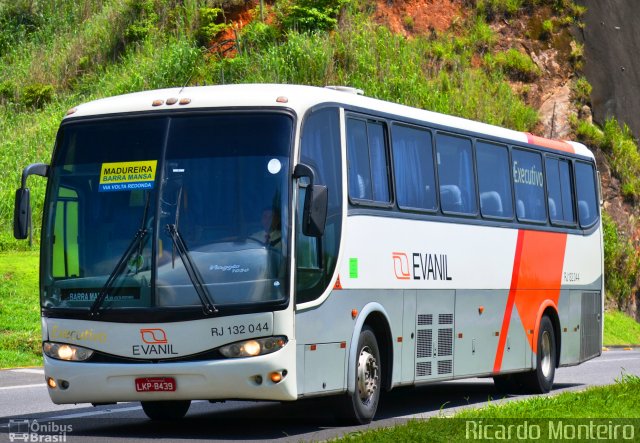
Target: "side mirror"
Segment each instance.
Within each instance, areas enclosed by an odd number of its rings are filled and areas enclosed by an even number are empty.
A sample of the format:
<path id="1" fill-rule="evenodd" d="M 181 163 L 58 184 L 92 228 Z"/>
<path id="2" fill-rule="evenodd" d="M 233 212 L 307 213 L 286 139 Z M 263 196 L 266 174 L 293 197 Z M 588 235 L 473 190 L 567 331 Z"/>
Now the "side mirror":
<path id="1" fill-rule="evenodd" d="M 40 162 L 35 164 L 31 164 L 24 168 L 22 175 L 21 187 L 17 190 L 15 195 L 14 218 L 14 237 L 20 240 L 25 239 L 30 236 L 31 230 L 31 217 L 30 192 L 26 185 L 27 179 L 29 175 L 37 175 L 47 177 L 49 170 L 49 166 Z"/>
<path id="2" fill-rule="evenodd" d="M 15 196 L 14 219 L 14 237 L 19 240 L 23 240 L 27 238 L 29 234 L 31 222 L 30 192 L 29 188 L 20 188 L 16 190 Z"/>
<path id="3" fill-rule="evenodd" d="M 306 189 L 303 213 L 302 231 L 304 235 L 312 237 L 321 237 L 324 233 L 326 222 L 328 203 L 328 190 L 326 186 L 322 185 L 315 185 L 315 172 L 310 166 L 301 163 L 295 166 L 293 177 L 297 179 L 303 177 L 308 177 L 310 182 Z"/>
<path id="4" fill-rule="evenodd" d="M 326 186 L 322 185 L 311 185 L 307 187 L 304 204 L 303 223 L 302 230 L 304 235 L 312 237 L 321 237 L 324 233 L 326 222 L 328 199 L 328 191 Z"/>

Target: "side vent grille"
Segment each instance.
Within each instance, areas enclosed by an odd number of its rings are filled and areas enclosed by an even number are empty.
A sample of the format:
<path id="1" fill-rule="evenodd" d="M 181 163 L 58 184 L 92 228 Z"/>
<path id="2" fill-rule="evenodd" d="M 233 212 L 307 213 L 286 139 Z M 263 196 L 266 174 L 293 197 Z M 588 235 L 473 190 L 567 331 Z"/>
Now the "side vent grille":
<path id="1" fill-rule="evenodd" d="M 432 343 L 433 345 L 432 330 L 430 329 L 422 329 L 417 331 L 417 358 L 428 358 L 432 356 Z"/>
<path id="2" fill-rule="evenodd" d="M 453 374 L 453 355 L 454 317 L 453 313 L 441 313 L 437 312 L 426 314 L 428 313 L 417 314 L 416 321 L 416 358 L 415 375 L 416 379 L 440 378 L 444 378 Z"/>
<path id="3" fill-rule="evenodd" d="M 580 327 L 581 341 L 580 357 L 581 361 L 599 355 L 601 347 L 601 293 L 582 293 L 582 300 L 581 323 Z"/>
<path id="4" fill-rule="evenodd" d="M 448 374 L 452 373 L 452 360 L 441 360 L 437 362 L 438 370 L 438 374 L 441 375 Z"/>
<path id="5" fill-rule="evenodd" d="M 416 376 L 419 377 L 423 377 L 432 375 L 432 373 L 431 362 L 418 362 L 416 366 Z"/>
<path id="6" fill-rule="evenodd" d="M 453 356 L 453 328 L 443 328 L 438 330 L 438 356 Z"/>

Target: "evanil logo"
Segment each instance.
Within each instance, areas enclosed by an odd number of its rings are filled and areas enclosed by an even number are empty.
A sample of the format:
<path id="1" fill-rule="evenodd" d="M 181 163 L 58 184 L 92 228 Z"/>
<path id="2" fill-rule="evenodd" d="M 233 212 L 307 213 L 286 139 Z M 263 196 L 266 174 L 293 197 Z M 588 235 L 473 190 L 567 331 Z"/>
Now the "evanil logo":
<path id="1" fill-rule="evenodd" d="M 132 346 L 132 354 L 135 356 L 173 356 L 179 354 L 174 349 L 172 344 L 169 343 L 166 332 L 160 328 L 140 328 L 140 334 L 143 344 L 135 345 Z"/>
<path id="2" fill-rule="evenodd" d="M 449 270 L 448 263 L 448 255 L 446 254 L 410 252 L 412 253 L 398 252 L 392 252 L 392 256 L 395 278 L 399 280 L 430 280 L 435 281 L 439 280 L 448 281 L 452 280 Z"/>

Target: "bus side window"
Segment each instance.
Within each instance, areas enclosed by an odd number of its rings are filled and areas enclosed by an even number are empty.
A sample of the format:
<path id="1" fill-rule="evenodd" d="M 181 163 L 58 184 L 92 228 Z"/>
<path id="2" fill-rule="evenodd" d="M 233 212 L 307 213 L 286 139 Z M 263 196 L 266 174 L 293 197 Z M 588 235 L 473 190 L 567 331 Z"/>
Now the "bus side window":
<path id="1" fill-rule="evenodd" d="M 506 146 L 479 141 L 476 143 L 476 157 L 480 198 L 480 206 L 482 217 L 499 218 L 513 218 L 513 206 L 512 199 L 511 182 L 509 174 L 509 164 L 508 151 Z"/>
<path id="2" fill-rule="evenodd" d="M 513 149 L 512 154 L 512 172 L 515 189 L 517 216 L 520 221 L 546 222 L 547 218 L 547 204 L 545 200 L 544 183 L 545 181 L 543 172 L 541 155 L 539 153 L 517 149 Z"/>
<path id="3" fill-rule="evenodd" d="M 395 173 L 396 197 L 400 208 L 405 209 L 435 210 L 437 207 L 435 189 L 435 175 L 433 157 L 432 137 L 431 132 L 426 130 L 395 124 L 392 128 L 392 140 L 394 168 Z"/>
<path id="4" fill-rule="evenodd" d="M 52 251 L 52 277 L 59 278 L 80 277 L 78 237 L 79 211 L 79 201 L 77 191 L 66 187 L 60 187 L 56 201 L 55 212 L 55 223 L 53 244 Z"/>
<path id="5" fill-rule="evenodd" d="M 579 220 L 581 227 L 585 228 L 591 226 L 598 219 L 597 194 L 595 183 L 595 175 L 593 165 L 586 163 L 577 161 L 575 165 L 576 185 L 577 189 L 578 209 Z"/>
<path id="6" fill-rule="evenodd" d="M 440 182 L 440 198 L 442 211 L 446 213 L 477 214 L 476 194 L 472 154 L 472 145 L 470 139 L 443 134 L 437 134 L 436 141 L 438 171 Z"/>
<path id="7" fill-rule="evenodd" d="M 390 203 L 390 196 L 388 172 L 388 158 L 385 140 L 385 129 L 383 123 L 353 118 L 347 118 L 348 179 L 349 185 L 349 194 L 352 199 L 386 203 Z"/>
<path id="8" fill-rule="evenodd" d="M 573 189 L 570 171 L 570 164 L 567 160 L 551 157 L 547 157 L 545 162 L 546 166 L 547 188 L 548 193 L 549 215 L 552 223 L 575 224 L 575 220 L 573 194 Z"/>

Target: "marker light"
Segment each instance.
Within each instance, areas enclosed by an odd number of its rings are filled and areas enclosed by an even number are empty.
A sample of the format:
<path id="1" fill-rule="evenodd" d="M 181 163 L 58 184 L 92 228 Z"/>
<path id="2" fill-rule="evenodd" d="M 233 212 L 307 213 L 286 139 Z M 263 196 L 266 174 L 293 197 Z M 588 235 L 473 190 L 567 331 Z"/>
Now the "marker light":
<path id="1" fill-rule="evenodd" d="M 48 387 L 52 389 L 56 389 L 57 388 L 57 384 L 55 380 L 51 377 L 47 377 L 47 383 Z"/>
<path id="2" fill-rule="evenodd" d="M 287 342 L 287 338 L 283 336 L 272 337 L 242 341 L 223 346 L 219 350 L 222 355 L 229 358 L 250 357 L 272 353 L 284 347 Z"/>
<path id="3" fill-rule="evenodd" d="M 43 346 L 43 350 L 46 355 L 52 358 L 67 361 L 84 361 L 88 359 L 92 356 L 94 351 L 83 347 L 73 345 L 49 342 L 44 342 Z"/>

